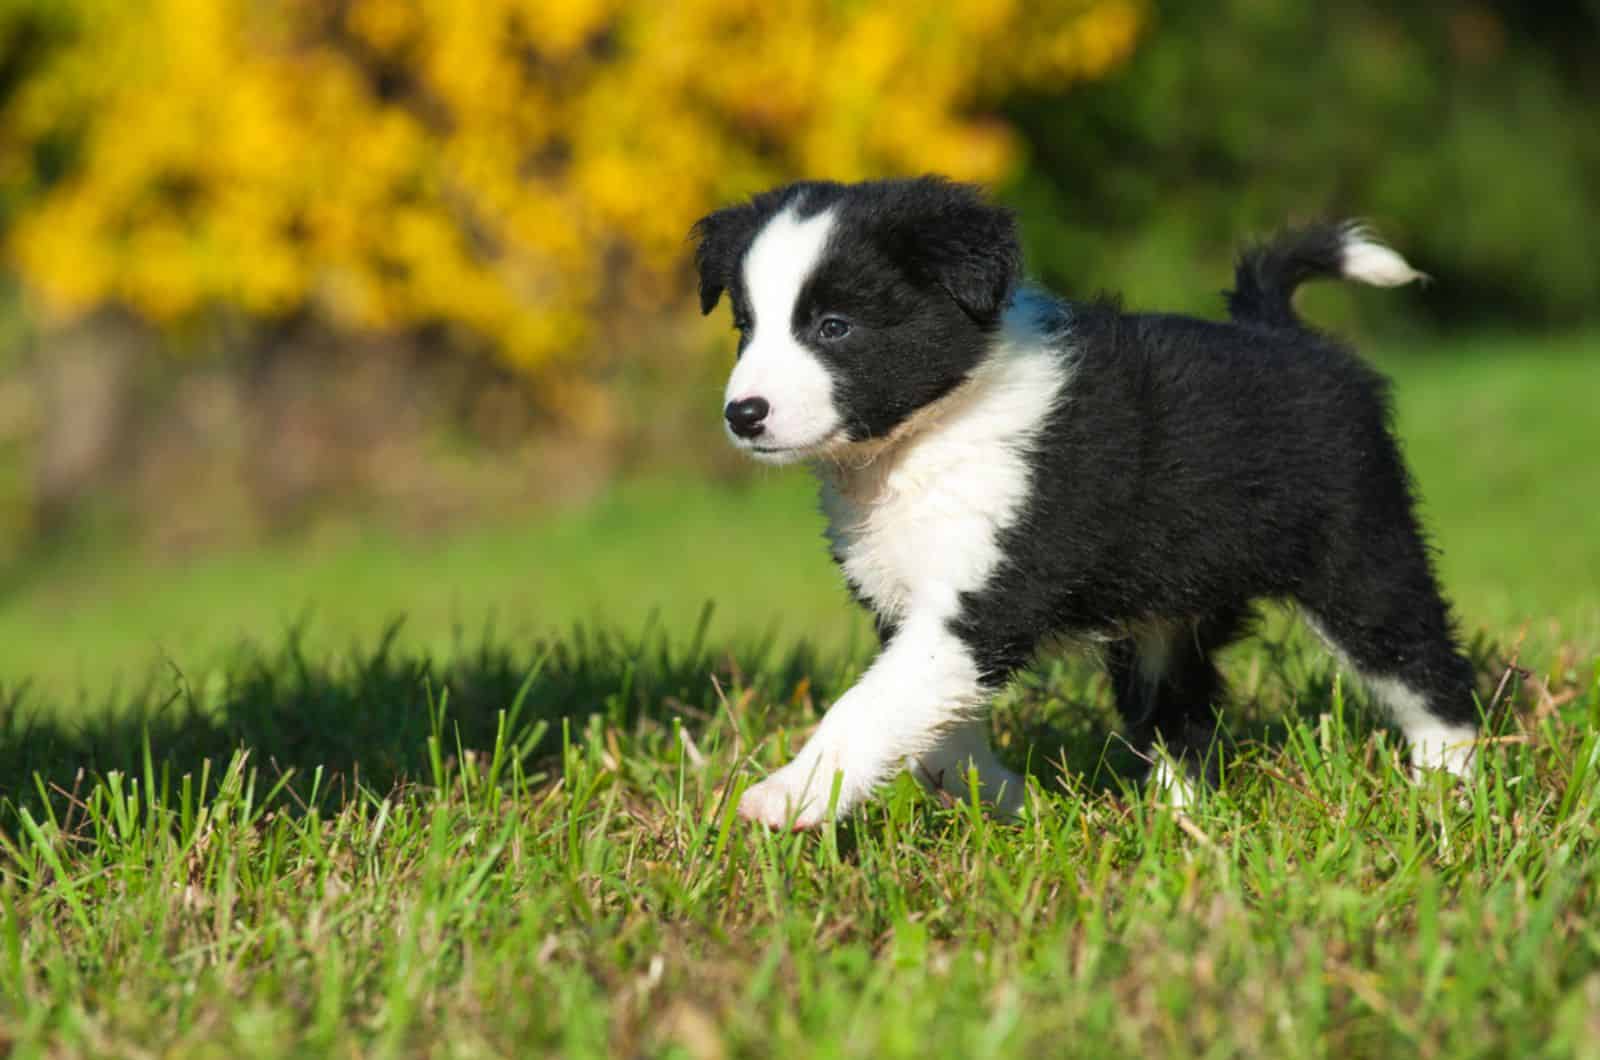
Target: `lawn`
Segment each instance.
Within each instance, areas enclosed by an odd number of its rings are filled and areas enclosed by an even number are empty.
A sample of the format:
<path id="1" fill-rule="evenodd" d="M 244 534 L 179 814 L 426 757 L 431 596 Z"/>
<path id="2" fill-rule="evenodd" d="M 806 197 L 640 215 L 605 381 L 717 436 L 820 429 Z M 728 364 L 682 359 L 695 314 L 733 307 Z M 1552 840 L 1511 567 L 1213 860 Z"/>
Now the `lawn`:
<path id="1" fill-rule="evenodd" d="M 116 551 L 62 556 L 12 576 L 0 599 L 0 686 L 29 682 L 63 709 L 103 701 L 113 684 L 136 685 L 175 666 L 197 683 L 222 666 L 239 642 L 276 643 L 290 628 L 302 628 L 313 654 L 373 640 L 402 618 L 401 642 L 441 659 L 489 630 L 507 642 L 526 641 L 579 622 L 638 632 L 653 615 L 669 630 L 692 629 L 708 601 L 715 604 L 709 636 L 720 642 L 769 632 L 786 640 L 805 638 L 828 650 L 870 644 L 870 625 L 852 610 L 823 551 L 809 476 L 771 469 L 738 488 L 688 480 L 627 483 L 586 509 L 427 539 L 351 529 L 305 543 L 176 564 Z M 1395 379 L 1399 425 L 1424 498 L 1425 517 L 1441 551 L 1440 572 L 1467 631 L 1600 649 L 1600 444 L 1600 335 L 1534 344 L 1486 340 L 1377 354 Z"/>
<path id="2" fill-rule="evenodd" d="M 1049 657 L 1002 697 L 995 732 L 1005 756 L 1032 775 L 1029 819 L 1007 826 L 898 782 L 866 812 L 814 835 L 776 835 L 742 826 L 730 813 L 741 785 L 778 763 L 860 665 L 868 646 L 822 555 L 803 479 L 777 473 L 739 490 L 659 482 L 630 485 L 593 509 L 428 543 L 377 535 L 162 568 L 113 554 L 53 562 L 16 581 L 0 610 L 0 1042 L 18 1056 L 595 1055 L 1600 1055 L 1600 477 L 1599 340 L 1538 344 L 1488 342 L 1380 356 L 1398 380 L 1398 414 L 1450 589 L 1473 640 L 1494 735 L 1469 786 L 1407 776 L 1392 734 L 1281 618 L 1228 659 L 1236 694 L 1225 782 L 1184 814 L 1163 807 L 1134 784 L 1139 765 L 1115 738 L 1105 683 L 1084 662 Z"/>

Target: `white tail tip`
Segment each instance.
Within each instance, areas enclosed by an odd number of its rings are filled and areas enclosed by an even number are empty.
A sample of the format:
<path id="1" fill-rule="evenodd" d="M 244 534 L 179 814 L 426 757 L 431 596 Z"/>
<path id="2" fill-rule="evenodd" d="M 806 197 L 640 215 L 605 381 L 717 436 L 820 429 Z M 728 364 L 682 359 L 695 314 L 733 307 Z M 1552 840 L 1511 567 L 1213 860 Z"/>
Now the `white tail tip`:
<path id="1" fill-rule="evenodd" d="M 1399 286 L 1417 280 L 1427 279 L 1425 275 L 1411 267 L 1400 254 L 1381 243 L 1360 227 L 1352 227 L 1347 231 L 1342 249 L 1341 264 L 1342 275 L 1349 279 L 1376 286 L 1387 287 Z"/>

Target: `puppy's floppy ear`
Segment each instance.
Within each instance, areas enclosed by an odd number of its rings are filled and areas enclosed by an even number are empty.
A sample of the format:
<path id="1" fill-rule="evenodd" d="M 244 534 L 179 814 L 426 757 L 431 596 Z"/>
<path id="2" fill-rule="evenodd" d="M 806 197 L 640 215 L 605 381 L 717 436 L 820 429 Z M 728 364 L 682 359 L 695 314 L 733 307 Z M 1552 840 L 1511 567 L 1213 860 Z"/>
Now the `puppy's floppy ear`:
<path id="1" fill-rule="evenodd" d="M 700 279 L 700 298 L 702 313 L 707 315 L 716 306 L 723 291 L 733 286 L 744 256 L 761 228 L 781 210 L 798 202 L 808 203 L 837 194 L 841 186 L 829 182 L 803 181 L 777 187 L 755 195 L 747 202 L 728 207 L 705 216 L 691 228 L 690 236 L 697 244 L 695 257 Z"/>
<path id="2" fill-rule="evenodd" d="M 754 203 L 745 203 L 716 211 L 702 218 L 691 228 L 690 237 L 696 241 L 695 259 L 699 275 L 699 291 L 702 314 L 709 314 L 716 306 L 724 290 L 734 282 L 737 269 L 756 232 L 763 213 Z"/>
<path id="3" fill-rule="evenodd" d="M 905 183 L 905 203 L 892 213 L 890 251 L 914 277 L 942 288 L 971 319 L 987 327 L 998 322 L 1022 271 L 1022 256 L 1012 211 L 989 203 L 978 188 L 932 176 Z"/>

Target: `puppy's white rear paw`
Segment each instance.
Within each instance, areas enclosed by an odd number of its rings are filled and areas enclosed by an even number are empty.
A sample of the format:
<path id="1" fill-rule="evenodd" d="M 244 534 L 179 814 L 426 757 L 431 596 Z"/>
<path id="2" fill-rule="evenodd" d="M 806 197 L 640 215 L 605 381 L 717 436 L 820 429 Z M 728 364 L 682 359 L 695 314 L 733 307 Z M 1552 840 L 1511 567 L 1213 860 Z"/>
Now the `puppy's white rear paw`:
<path id="1" fill-rule="evenodd" d="M 807 778 L 801 777 L 797 784 L 788 775 L 788 767 L 746 790 L 740 800 L 738 811 L 742 818 L 776 829 L 791 828 L 797 831 L 810 829 L 821 823 L 826 804 L 811 791 L 817 784 L 806 784 Z"/>
<path id="2" fill-rule="evenodd" d="M 1443 770 L 1460 780 L 1471 780 L 1474 772 L 1474 758 L 1479 732 L 1474 727 L 1435 724 L 1415 727 L 1406 734 L 1410 744 L 1413 773 L 1420 778 L 1423 770 L 1434 769 Z"/>
<path id="3" fill-rule="evenodd" d="M 1149 783 L 1168 805 L 1175 809 L 1185 810 L 1194 805 L 1198 797 L 1194 779 L 1188 775 L 1183 767 L 1162 753 L 1150 770 Z"/>

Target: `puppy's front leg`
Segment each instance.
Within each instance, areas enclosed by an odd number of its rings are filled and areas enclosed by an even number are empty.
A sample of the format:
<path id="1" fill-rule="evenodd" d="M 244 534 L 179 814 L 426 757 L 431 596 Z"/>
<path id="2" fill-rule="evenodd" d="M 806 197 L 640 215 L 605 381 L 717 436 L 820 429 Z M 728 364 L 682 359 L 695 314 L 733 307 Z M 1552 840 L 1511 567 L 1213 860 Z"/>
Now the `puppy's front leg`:
<path id="1" fill-rule="evenodd" d="M 836 813 L 848 812 L 910 761 L 938 748 L 950 727 L 965 722 L 981 709 L 985 694 L 971 650 L 948 628 L 946 608 L 911 613 L 859 682 L 833 705 L 814 734 L 793 761 L 745 792 L 738 809 L 742 817 L 776 827 L 813 828 L 827 812 L 836 773 L 841 777 Z"/>

